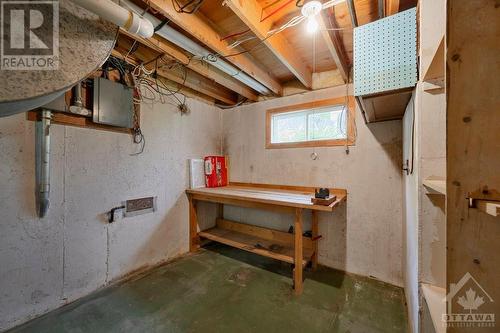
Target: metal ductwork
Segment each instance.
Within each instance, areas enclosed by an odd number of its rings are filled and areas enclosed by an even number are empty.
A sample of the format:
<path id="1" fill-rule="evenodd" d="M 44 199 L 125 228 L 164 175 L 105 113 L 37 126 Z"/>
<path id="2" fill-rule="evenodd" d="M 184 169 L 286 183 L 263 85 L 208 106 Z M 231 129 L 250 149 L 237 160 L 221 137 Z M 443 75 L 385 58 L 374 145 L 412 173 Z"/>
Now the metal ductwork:
<path id="1" fill-rule="evenodd" d="M 167 25 L 162 25 L 164 26 L 155 32 L 162 37 L 192 54 L 199 57 L 208 57 L 214 53 L 201 46 L 176 30 Z M 268 95 L 271 93 L 269 89 L 259 82 L 229 63 L 216 57 L 210 64 L 255 90 L 261 94 Z M 122 4 L 129 8 L 136 13 L 142 14 L 145 11 L 128 0 L 120 0 L 120 4 Z M 146 12 L 142 15 L 156 27 L 163 23 L 158 18 Z"/>
<path id="2" fill-rule="evenodd" d="M 45 217 L 48 211 L 50 204 L 49 195 L 50 197 L 50 137 L 51 111 L 43 109 L 39 112 L 35 127 L 35 159 L 36 181 L 36 205 L 37 215 L 41 218 Z"/>
<path id="3" fill-rule="evenodd" d="M 153 37 L 154 32 L 154 28 L 152 24 L 149 20 L 143 18 L 138 14 L 130 10 L 128 10 L 122 7 L 110 0 L 72 0 L 73 2 L 86 9 L 98 15 L 102 18 L 119 26 L 131 33 L 139 35 L 145 38 Z"/>

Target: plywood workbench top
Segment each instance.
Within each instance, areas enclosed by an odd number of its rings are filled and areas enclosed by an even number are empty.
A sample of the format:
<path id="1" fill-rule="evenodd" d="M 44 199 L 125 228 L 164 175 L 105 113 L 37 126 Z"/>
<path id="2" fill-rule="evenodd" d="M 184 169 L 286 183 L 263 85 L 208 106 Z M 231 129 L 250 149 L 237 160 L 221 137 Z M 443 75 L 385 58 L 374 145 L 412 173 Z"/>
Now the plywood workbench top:
<path id="1" fill-rule="evenodd" d="M 186 190 L 187 194 L 192 195 L 194 199 L 222 199 L 244 201 L 288 207 L 292 207 L 331 212 L 338 205 L 347 198 L 347 191 L 343 189 L 330 189 L 331 193 L 337 196 L 336 200 L 328 206 L 315 205 L 311 203 L 311 197 L 314 197 L 314 187 L 304 187 L 246 183 L 231 183 L 227 186 L 214 188 L 199 188 Z"/>

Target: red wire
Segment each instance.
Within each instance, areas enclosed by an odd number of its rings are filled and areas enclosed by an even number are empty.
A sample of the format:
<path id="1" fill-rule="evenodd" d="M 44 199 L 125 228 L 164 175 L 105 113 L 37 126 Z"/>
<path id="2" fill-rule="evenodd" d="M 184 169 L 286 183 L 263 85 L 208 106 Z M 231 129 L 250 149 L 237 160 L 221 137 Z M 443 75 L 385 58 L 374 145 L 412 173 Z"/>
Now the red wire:
<path id="1" fill-rule="evenodd" d="M 225 40 L 229 38 L 241 35 L 246 33 L 250 31 L 250 29 L 247 29 L 247 30 L 240 32 L 232 34 L 229 35 L 224 37 L 221 39 L 219 40 L 221 41 Z"/>
<path id="2" fill-rule="evenodd" d="M 269 14 L 260 20 L 260 22 L 262 22 L 268 18 L 272 16 L 281 10 L 289 4 L 293 2 L 295 0 L 290 0 L 286 2 L 279 7 L 277 8 Z"/>

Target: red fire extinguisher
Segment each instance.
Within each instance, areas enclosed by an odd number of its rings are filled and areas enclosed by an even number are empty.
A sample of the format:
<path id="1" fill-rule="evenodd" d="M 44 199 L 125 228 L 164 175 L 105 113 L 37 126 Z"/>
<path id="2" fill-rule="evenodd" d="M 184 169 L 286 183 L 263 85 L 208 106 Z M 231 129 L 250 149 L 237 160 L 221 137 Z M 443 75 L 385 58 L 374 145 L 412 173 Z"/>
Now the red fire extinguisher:
<path id="1" fill-rule="evenodd" d="M 216 187 L 227 186 L 227 173 L 226 158 L 223 156 L 208 156 L 204 158 L 205 168 L 205 179 L 206 187 Z"/>

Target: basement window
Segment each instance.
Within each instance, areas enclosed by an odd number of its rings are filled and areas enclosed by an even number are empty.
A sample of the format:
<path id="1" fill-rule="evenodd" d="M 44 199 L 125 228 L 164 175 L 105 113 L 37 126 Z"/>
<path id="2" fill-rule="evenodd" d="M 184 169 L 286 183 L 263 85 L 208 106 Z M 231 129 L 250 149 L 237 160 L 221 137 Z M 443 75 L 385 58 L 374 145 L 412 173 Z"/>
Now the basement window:
<path id="1" fill-rule="evenodd" d="M 354 103 L 351 95 L 346 102 L 346 98 L 340 98 L 325 100 L 273 109 L 267 111 L 266 124 L 266 148 L 320 147 L 323 146 L 333 146 L 349 144 L 354 144 Z"/>

